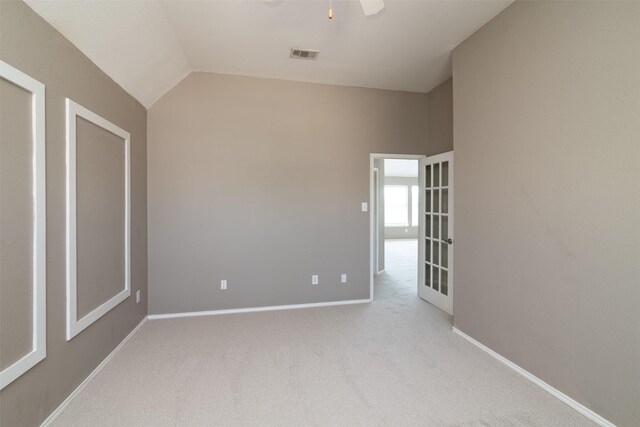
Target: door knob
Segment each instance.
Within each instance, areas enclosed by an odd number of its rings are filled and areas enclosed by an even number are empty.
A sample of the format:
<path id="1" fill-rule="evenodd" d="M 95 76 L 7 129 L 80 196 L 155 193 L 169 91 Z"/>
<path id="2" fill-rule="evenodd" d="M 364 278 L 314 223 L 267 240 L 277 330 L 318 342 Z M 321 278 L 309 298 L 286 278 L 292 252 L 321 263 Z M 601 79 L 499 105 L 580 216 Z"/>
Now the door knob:
<path id="1" fill-rule="evenodd" d="M 441 239 L 442 242 L 446 243 L 451 244 L 453 243 L 453 239 L 449 238 L 447 239 Z"/>

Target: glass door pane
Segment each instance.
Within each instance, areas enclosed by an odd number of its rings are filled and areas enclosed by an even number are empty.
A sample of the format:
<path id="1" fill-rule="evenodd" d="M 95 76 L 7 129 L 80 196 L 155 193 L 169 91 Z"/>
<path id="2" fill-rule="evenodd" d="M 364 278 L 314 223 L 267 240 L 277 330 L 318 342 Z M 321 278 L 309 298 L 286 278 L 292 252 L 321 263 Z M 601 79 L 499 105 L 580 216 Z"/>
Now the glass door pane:
<path id="1" fill-rule="evenodd" d="M 424 212 L 420 213 L 425 221 L 424 225 L 421 229 L 422 256 L 420 270 L 424 277 L 422 284 L 419 288 L 420 297 L 451 314 L 452 312 L 452 291 L 453 241 L 448 239 L 453 239 L 453 153 L 445 153 L 424 159 L 421 170 L 424 174 L 418 194 L 424 198 Z"/>

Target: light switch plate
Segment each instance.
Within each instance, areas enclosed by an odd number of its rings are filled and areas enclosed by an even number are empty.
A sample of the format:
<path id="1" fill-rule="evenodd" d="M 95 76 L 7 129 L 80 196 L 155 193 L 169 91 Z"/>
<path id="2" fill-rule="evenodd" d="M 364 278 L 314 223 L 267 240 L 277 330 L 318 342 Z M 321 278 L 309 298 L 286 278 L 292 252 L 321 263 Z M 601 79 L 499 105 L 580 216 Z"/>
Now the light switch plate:
<path id="1" fill-rule="evenodd" d="M 363 202 L 361 206 L 362 212 L 367 212 L 368 210 L 368 204 L 367 202 Z"/>

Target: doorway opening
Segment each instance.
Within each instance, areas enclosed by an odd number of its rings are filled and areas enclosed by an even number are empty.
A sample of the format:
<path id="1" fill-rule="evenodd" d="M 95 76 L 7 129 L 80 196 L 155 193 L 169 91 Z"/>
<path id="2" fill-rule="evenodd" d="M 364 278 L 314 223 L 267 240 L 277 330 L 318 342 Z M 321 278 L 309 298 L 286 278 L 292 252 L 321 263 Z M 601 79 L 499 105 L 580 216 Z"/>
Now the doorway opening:
<path id="1" fill-rule="evenodd" d="M 453 315 L 453 190 L 453 151 L 432 156 L 411 155 L 370 154 L 370 199 L 371 203 L 370 226 L 370 294 L 373 299 L 375 289 L 384 290 L 386 295 L 413 293 L 449 314 Z M 394 287 L 389 294 L 389 287 Z"/>
<path id="2" fill-rule="evenodd" d="M 372 250 L 371 265 L 371 295 L 373 299 L 374 288 L 394 288 L 384 290 L 393 293 L 415 293 L 418 280 L 418 239 L 420 231 L 420 208 L 419 191 L 420 181 L 419 172 L 421 155 L 371 154 L 372 183 L 371 208 L 372 227 L 371 246 Z"/>

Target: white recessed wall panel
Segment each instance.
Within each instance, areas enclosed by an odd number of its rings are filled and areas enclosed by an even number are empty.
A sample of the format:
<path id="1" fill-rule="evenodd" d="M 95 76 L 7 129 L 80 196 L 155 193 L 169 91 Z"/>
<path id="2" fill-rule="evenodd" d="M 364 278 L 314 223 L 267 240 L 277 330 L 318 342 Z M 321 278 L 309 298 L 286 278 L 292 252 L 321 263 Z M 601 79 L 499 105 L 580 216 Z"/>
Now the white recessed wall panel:
<path id="1" fill-rule="evenodd" d="M 0 389 L 5 387 L 40 361 L 46 356 L 46 264 L 45 149 L 45 90 L 44 85 L 6 63 L 0 60 Z"/>
<path id="2" fill-rule="evenodd" d="M 116 306 L 130 295 L 130 202 L 129 133 L 87 109 L 67 99 L 67 310 L 67 340 L 72 338 Z"/>

